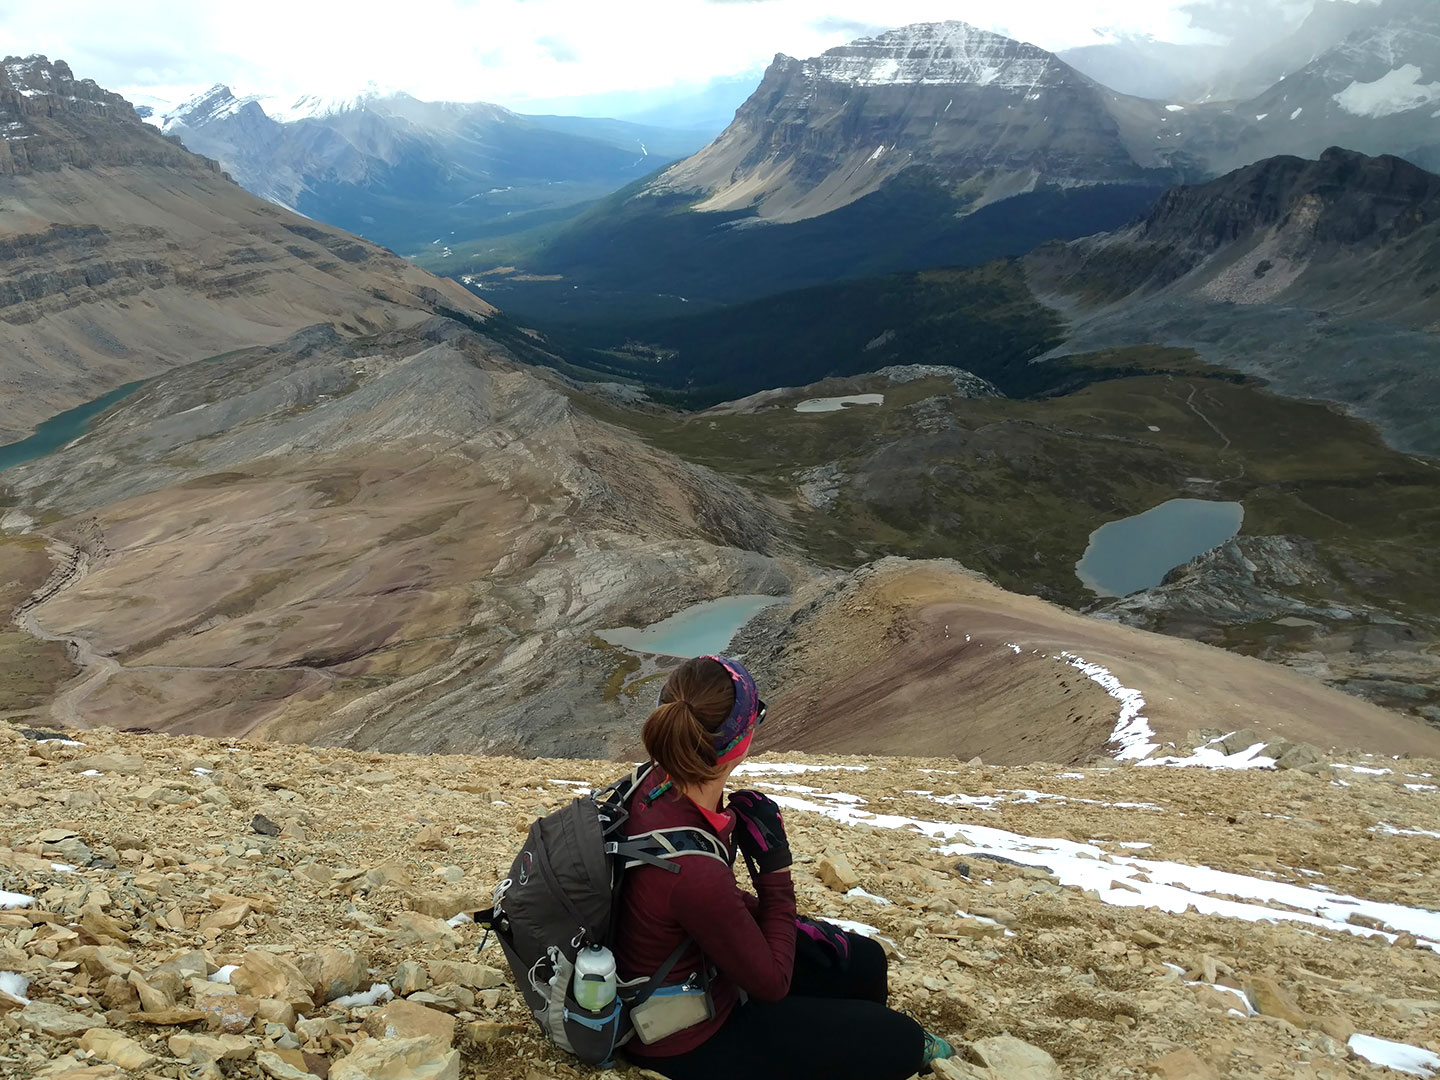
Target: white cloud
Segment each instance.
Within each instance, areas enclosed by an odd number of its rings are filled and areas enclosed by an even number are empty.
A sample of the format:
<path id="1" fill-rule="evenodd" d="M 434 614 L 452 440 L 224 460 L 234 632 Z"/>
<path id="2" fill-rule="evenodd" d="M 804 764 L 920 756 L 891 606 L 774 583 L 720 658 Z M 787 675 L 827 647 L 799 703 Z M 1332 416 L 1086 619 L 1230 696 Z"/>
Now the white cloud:
<path id="1" fill-rule="evenodd" d="M 702 84 L 714 76 L 761 70 L 777 51 L 807 57 L 852 38 L 856 28 L 952 18 L 1006 31 L 1052 49 L 1095 42 L 1097 25 L 1181 41 L 1193 37 L 1179 0 L 887 0 L 416 0 L 380 5 L 357 0 L 249 0 L 244 4 L 195 4 L 185 0 L 67 0 L 60 18 L 52 5 L 28 2 L 0 7 L 0 50 L 65 58 L 78 74 L 119 90 L 172 98 L 220 81 L 242 90 L 282 95 L 347 93 L 371 81 L 428 99 L 487 100 L 523 107 L 525 100 Z"/>

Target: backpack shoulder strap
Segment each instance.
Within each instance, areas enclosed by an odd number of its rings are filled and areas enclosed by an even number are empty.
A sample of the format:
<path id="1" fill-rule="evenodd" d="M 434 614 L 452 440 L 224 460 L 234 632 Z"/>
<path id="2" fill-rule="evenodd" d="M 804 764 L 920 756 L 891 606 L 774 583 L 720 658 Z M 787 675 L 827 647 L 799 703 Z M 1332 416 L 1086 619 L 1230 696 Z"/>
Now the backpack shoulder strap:
<path id="1" fill-rule="evenodd" d="M 673 873 L 681 871 L 673 860 L 687 856 L 701 856 L 715 859 L 730 867 L 733 863 L 732 855 L 723 843 L 709 831 L 693 827 L 671 827 L 633 835 L 623 840 L 607 843 L 606 852 L 623 859 L 626 870 L 642 864 L 656 866 Z"/>

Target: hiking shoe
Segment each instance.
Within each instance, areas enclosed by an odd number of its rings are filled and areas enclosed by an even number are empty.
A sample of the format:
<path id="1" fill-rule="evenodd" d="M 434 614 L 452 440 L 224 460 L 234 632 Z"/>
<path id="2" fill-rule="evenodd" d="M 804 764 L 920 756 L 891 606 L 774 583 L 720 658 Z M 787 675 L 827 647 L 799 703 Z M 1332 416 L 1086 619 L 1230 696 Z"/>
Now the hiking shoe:
<path id="1" fill-rule="evenodd" d="M 931 1065 L 935 1060 L 954 1057 L 955 1049 L 943 1038 L 928 1031 L 924 1031 L 924 1048 L 921 1073 L 929 1073 Z"/>

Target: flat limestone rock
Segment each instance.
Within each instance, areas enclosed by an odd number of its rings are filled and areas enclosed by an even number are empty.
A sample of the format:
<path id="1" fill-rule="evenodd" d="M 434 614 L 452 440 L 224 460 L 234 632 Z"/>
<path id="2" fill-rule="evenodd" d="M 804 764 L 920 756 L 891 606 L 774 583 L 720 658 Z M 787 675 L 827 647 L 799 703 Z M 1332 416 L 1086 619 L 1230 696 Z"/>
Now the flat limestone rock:
<path id="1" fill-rule="evenodd" d="M 149 1068 L 158 1060 L 155 1056 L 144 1049 L 141 1044 L 117 1031 L 107 1028 L 95 1028 L 85 1032 L 79 1040 L 80 1048 L 109 1063 L 130 1071 L 137 1071 Z"/>
<path id="2" fill-rule="evenodd" d="M 258 949 L 253 949 L 245 954 L 244 962 L 231 974 L 231 984 L 238 994 L 264 999 L 273 999 L 286 1002 L 299 1011 L 309 1011 L 314 1005 L 314 989 L 311 982 L 295 963 L 283 956 Z"/>
<path id="3" fill-rule="evenodd" d="M 350 1054 L 333 1065 L 330 1072 L 330 1080 L 459 1080 L 460 1053 L 431 1038 L 409 1039 L 369 1039 L 358 1044 Z"/>
<path id="4" fill-rule="evenodd" d="M 228 1034 L 217 1037 L 197 1034 L 176 1034 L 169 1038 L 167 1044 L 172 1055 L 192 1064 L 201 1064 L 225 1060 L 248 1060 L 254 1053 L 254 1048 L 247 1039 L 239 1035 Z"/>
<path id="5" fill-rule="evenodd" d="M 1050 1054 L 1038 1047 L 1008 1035 L 1001 1035 L 980 1040 L 973 1044 L 973 1051 L 995 1080 L 1060 1080 L 1061 1073 L 1058 1065 Z"/>
<path id="6" fill-rule="evenodd" d="M 451 1016 L 432 1008 L 401 999 L 391 1002 L 365 1018 L 362 1027 L 365 1032 L 375 1038 L 404 1039 L 425 1037 L 436 1039 L 448 1048 L 453 1042 L 455 1022 Z"/>
<path id="7" fill-rule="evenodd" d="M 1147 1071 L 1159 1080 L 1219 1080 L 1219 1076 L 1215 1069 L 1196 1054 L 1193 1050 L 1181 1049 L 1165 1055 L 1147 1065 Z"/>
<path id="8" fill-rule="evenodd" d="M 305 1068 L 286 1061 L 279 1052 L 261 1050 L 255 1054 L 255 1060 L 262 1073 L 273 1080 L 314 1080 L 315 1074 Z"/>
<path id="9" fill-rule="evenodd" d="M 817 874 L 828 887 L 840 892 L 847 892 L 852 889 L 859 887 L 861 883 L 848 858 L 844 853 L 834 848 L 827 848 L 824 854 L 817 864 Z"/>
<path id="10" fill-rule="evenodd" d="M 93 1028 L 102 1028 L 108 1026 L 105 1020 L 77 1012 L 49 1002 L 32 1001 L 15 1015 L 21 1029 L 55 1038 L 75 1037 Z"/>

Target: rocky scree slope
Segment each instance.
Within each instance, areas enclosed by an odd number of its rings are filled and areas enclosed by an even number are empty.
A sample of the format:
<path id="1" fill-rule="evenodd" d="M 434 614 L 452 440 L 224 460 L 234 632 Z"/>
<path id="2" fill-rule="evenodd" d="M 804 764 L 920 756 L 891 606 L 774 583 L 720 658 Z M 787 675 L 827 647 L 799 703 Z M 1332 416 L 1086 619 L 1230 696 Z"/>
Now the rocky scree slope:
<path id="1" fill-rule="evenodd" d="M 31 57 L 6 59 L 0 89 L 0 291 L 0 439 L 15 440 L 44 419 L 137 379 L 240 347 L 273 342 L 316 322 L 329 322 L 350 333 L 369 333 L 420 322 L 436 311 L 454 310 L 481 321 L 493 310 L 459 285 L 430 276 L 374 244 L 309 221 L 250 195 L 221 174 L 213 162 L 189 153 L 141 121 L 127 102 L 87 81 L 75 81 L 65 63 Z"/>
<path id="2" fill-rule="evenodd" d="M 768 758 L 745 765 L 743 780 L 784 805 L 801 910 L 878 936 L 891 959 L 891 1001 L 954 1039 L 962 1056 L 937 1070 L 947 1080 L 1017 1080 L 1263 1077 L 1381 1080 L 1400 1043 L 1422 1064 L 1440 1050 L 1440 960 L 1436 956 L 1436 763 L 1312 755 L 1301 770 L 1144 768 L 1100 760 L 1082 769 L 1006 768 L 950 759 Z M 272 1078 L 563 1080 L 589 1074 L 542 1042 L 493 943 L 485 951 L 467 913 L 486 905 L 532 818 L 617 775 L 616 763 L 406 756 L 86 731 L 75 738 L 0 724 L 0 1077 L 57 1080 Z M 654 1077 L 621 1064 L 604 1077 Z M 1215 755 L 1252 738 L 1237 731 Z"/>
<path id="3" fill-rule="evenodd" d="M 497 343 L 452 320 L 437 318 L 413 329 L 353 339 L 322 325 L 270 347 L 238 351 L 221 363 L 196 363 L 158 378 L 103 418 L 94 431 L 53 455 L 6 473 L 11 548 L 39 535 L 49 538 L 55 572 L 15 614 L 30 636 L 63 642 L 85 663 L 41 711 L 69 725 L 94 723 L 410 750 L 443 748 L 598 756 L 611 751 L 645 682 L 621 689 L 641 665 L 593 636 L 599 629 L 654 621 L 691 603 L 734 593 L 783 593 L 811 571 L 786 555 L 785 528 L 766 501 L 573 409 L 570 388 L 519 362 Z"/>

